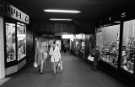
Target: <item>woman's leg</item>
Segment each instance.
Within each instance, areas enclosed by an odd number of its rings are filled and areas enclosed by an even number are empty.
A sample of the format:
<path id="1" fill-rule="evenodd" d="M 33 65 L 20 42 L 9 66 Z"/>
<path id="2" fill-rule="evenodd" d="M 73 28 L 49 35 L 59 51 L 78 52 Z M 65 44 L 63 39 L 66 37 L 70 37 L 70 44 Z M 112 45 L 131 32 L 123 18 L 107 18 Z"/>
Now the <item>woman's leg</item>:
<path id="1" fill-rule="evenodd" d="M 43 70 L 44 62 L 45 61 L 41 60 L 40 71 L 42 74 L 43 72 Z"/>
<path id="2" fill-rule="evenodd" d="M 56 75 L 56 62 L 54 62 L 54 72 Z"/>
<path id="3" fill-rule="evenodd" d="M 52 65 L 53 73 L 56 73 L 56 63 L 54 62 L 52 62 Z"/>

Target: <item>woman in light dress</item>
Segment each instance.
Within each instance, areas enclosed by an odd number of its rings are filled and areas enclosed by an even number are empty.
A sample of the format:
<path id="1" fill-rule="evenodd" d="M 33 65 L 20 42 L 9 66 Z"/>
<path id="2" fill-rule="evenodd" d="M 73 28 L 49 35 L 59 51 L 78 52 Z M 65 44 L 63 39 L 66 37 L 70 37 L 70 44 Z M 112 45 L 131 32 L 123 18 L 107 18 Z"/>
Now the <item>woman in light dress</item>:
<path id="1" fill-rule="evenodd" d="M 56 41 L 55 44 L 52 44 L 50 50 L 49 54 L 51 55 L 51 60 L 53 68 L 53 72 L 56 73 L 57 71 L 57 66 L 59 62 L 61 59 L 61 55 L 59 45 Z"/>

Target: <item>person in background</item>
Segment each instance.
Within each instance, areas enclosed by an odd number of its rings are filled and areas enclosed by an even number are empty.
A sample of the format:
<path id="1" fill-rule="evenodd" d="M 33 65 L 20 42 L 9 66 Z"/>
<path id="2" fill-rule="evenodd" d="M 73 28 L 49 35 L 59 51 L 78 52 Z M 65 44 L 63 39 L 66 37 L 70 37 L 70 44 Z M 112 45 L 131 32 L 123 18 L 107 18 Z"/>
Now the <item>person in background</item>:
<path id="1" fill-rule="evenodd" d="M 44 64 L 46 68 L 46 60 L 48 56 L 48 46 L 47 41 L 43 41 L 45 42 L 42 42 L 40 52 L 41 53 L 40 62 L 41 66 L 40 64 L 40 72 L 43 73 L 44 66 Z"/>
<path id="2" fill-rule="evenodd" d="M 61 55 L 59 47 L 59 45 L 56 41 L 55 43 L 50 50 L 49 54 L 51 55 L 51 60 L 53 67 L 53 71 L 56 75 L 57 69 L 58 62 L 61 60 Z"/>
<path id="3" fill-rule="evenodd" d="M 39 54 L 40 44 L 40 42 L 38 38 L 36 38 L 35 41 L 35 53 L 34 66 L 35 68 L 39 68 L 39 60 L 40 54 L 39 56 L 40 52 Z"/>
<path id="4" fill-rule="evenodd" d="M 57 39 L 56 44 L 58 51 L 57 53 L 59 54 L 58 57 L 59 60 L 58 61 L 56 66 L 57 72 L 61 71 L 59 72 L 63 71 L 63 64 L 61 54 L 61 42 L 62 41 L 58 40 Z"/>
<path id="5" fill-rule="evenodd" d="M 53 41 L 50 45 L 49 54 L 51 59 L 51 63 L 54 74 L 56 70 L 55 69 L 55 65 L 54 61 L 55 63 L 54 59 L 54 55 L 53 57 L 54 51 L 54 43 Z"/>

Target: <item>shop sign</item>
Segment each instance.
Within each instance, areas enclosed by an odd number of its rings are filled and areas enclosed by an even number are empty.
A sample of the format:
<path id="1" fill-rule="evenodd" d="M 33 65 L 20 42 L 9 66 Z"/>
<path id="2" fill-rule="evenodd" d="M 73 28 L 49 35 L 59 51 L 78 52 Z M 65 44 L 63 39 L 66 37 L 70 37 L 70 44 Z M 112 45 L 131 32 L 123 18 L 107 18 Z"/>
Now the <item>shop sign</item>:
<path id="1" fill-rule="evenodd" d="M 18 9 L 14 6 L 10 4 L 8 4 L 6 8 L 6 11 L 7 15 L 14 19 L 18 20 L 25 23 L 29 24 L 29 16 L 23 12 Z"/>

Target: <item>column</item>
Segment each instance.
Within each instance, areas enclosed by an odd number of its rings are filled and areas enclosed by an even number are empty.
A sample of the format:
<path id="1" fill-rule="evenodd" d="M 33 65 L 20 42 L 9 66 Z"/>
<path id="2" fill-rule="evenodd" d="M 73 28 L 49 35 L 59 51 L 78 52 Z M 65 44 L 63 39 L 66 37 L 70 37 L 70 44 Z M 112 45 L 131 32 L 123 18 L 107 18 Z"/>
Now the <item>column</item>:
<path id="1" fill-rule="evenodd" d="M 4 18 L 0 17 L 0 79 L 4 78 L 5 76 L 5 68 L 4 55 L 4 34 L 3 27 L 4 29 L 3 23 L 3 19 Z"/>

